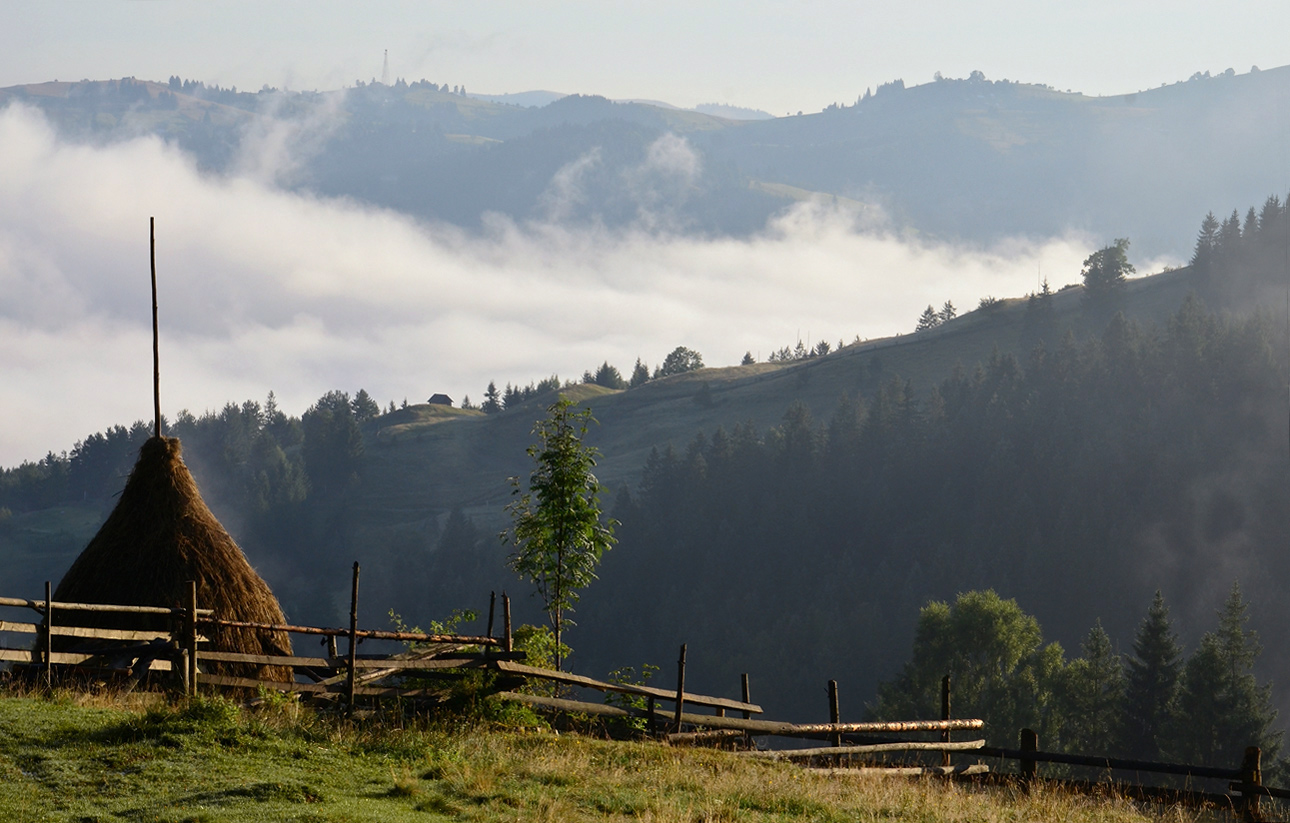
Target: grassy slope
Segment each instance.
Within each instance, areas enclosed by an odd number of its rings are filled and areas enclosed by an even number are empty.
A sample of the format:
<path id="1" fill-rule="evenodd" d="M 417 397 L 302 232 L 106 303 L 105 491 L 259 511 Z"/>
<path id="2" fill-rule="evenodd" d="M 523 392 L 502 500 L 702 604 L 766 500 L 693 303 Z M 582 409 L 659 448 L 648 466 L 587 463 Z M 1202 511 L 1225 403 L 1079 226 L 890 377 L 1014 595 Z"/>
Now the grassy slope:
<path id="1" fill-rule="evenodd" d="M 1090 800 L 1041 791 L 1027 798 L 1007 789 L 977 791 L 938 782 L 822 777 L 786 765 L 744 760 L 721 752 L 672 749 L 658 744 L 608 742 L 537 731 L 368 731 L 280 708 L 256 715 L 239 714 L 230 704 L 211 700 L 145 712 L 116 705 L 80 706 L 67 696 L 55 700 L 9 697 L 0 699 L 0 818 L 9 821 L 339 821 L 470 820 L 840 821 L 844 820 L 991 821 L 1037 820 L 1130 821 L 1147 819 L 1124 802 Z"/>

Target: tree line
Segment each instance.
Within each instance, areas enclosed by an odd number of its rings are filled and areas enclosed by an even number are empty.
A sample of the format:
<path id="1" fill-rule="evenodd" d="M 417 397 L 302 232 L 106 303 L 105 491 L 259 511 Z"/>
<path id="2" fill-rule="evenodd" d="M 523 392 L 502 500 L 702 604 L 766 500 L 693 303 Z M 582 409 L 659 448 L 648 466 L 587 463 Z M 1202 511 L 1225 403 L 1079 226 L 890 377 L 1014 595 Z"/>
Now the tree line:
<path id="1" fill-rule="evenodd" d="M 1015 599 L 1004 599 L 992 590 L 964 592 L 951 603 L 932 601 L 919 612 L 911 658 L 895 678 L 882 684 L 870 714 L 885 719 L 938 716 L 942 676 L 950 675 L 955 714 L 985 719 L 987 737 L 996 745 L 1015 747 L 1020 728 L 1036 729 L 1044 750 L 1196 764 L 1233 765 L 1241 761 L 1246 746 L 1261 746 L 1267 764 L 1275 763 L 1283 735 L 1271 704 L 1271 685 L 1258 682 L 1253 668 L 1261 650 L 1257 633 L 1249 628 L 1248 604 L 1234 583 L 1212 629 L 1203 635 L 1190 655 L 1185 657 L 1162 593 L 1157 590 L 1133 637 L 1131 652 L 1122 656 L 1098 621 L 1081 642 L 1082 656 L 1067 662 L 1060 643 L 1045 643 L 1039 622 L 1020 608 Z"/>

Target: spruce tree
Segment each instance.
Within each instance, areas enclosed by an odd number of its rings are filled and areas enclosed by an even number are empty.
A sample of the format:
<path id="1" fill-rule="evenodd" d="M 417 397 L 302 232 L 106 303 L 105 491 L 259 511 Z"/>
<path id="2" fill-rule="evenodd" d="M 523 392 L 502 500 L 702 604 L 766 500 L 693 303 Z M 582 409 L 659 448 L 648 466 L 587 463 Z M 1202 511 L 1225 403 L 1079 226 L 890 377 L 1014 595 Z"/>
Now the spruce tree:
<path id="1" fill-rule="evenodd" d="M 1247 746 L 1260 746 L 1267 761 L 1274 760 L 1280 748 L 1282 732 L 1271 728 L 1277 713 L 1271 706 L 1271 686 L 1257 683 L 1253 668 L 1261 649 L 1256 632 L 1246 629 L 1248 604 L 1242 597 L 1238 583 L 1234 583 L 1228 599 L 1220 612 L 1218 629 L 1203 636 L 1199 647 L 1185 665 L 1179 701 L 1179 722 L 1177 726 L 1178 755 L 1189 762 L 1222 765 L 1239 763 Z"/>
<path id="2" fill-rule="evenodd" d="M 498 413 L 502 410 L 501 394 L 497 388 L 494 381 L 490 381 L 484 395 L 485 399 L 481 406 L 482 411 L 488 414 Z"/>
<path id="3" fill-rule="evenodd" d="M 1217 243 L 1220 224 L 1211 210 L 1206 216 L 1202 222 L 1191 261 L 1191 265 L 1202 274 L 1207 274 L 1212 263 Z"/>
<path id="4" fill-rule="evenodd" d="M 1169 612 L 1161 592 L 1157 590 L 1151 605 L 1135 636 L 1133 656 L 1126 661 L 1126 688 L 1121 725 L 1120 750 L 1127 756 L 1140 759 L 1159 760 L 1167 756 L 1162 744 L 1172 728 L 1177 709 L 1178 689 L 1182 666 L 1182 654 L 1169 618 Z"/>
<path id="5" fill-rule="evenodd" d="M 1062 734 L 1064 747 L 1071 751 L 1091 754 L 1109 752 L 1119 736 L 1119 722 L 1125 689 L 1125 681 L 1120 656 L 1114 652 L 1109 638 L 1099 621 L 1087 636 L 1083 644 L 1083 657 L 1071 662 L 1064 674 L 1063 702 L 1066 709 Z"/>
<path id="6" fill-rule="evenodd" d="M 647 382 L 651 379 L 648 367 L 640 358 L 637 358 L 629 383 L 629 388 L 635 388 Z"/>
<path id="7" fill-rule="evenodd" d="M 941 320 L 940 316 L 934 308 L 929 304 L 920 317 L 916 326 L 915 332 L 921 332 L 929 329 L 934 328 L 940 324 Z"/>

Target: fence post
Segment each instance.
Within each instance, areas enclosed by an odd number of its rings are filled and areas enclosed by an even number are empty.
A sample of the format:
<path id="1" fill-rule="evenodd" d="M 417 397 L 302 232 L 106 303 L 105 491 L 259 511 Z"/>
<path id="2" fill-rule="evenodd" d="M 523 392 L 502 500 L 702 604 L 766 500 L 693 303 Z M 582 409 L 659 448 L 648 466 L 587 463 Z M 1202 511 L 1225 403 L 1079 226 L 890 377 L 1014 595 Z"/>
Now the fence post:
<path id="1" fill-rule="evenodd" d="M 1241 769 L 1241 775 L 1239 787 L 1242 797 L 1242 819 L 1248 823 L 1260 820 L 1261 758 L 1261 749 L 1255 745 L 1246 748 Z"/>
<path id="2" fill-rule="evenodd" d="M 1037 777 L 1037 761 L 1033 756 L 1038 750 L 1038 737 L 1036 731 L 1029 729 L 1022 729 L 1020 735 L 1020 748 L 1021 752 L 1020 763 L 1022 788 L 1026 793 L 1030 792 L 1033 783 Z"/>
<path id="3" fill-rule="evenodd" d="M 487 631 L 486 637 L 493 638 L 495 608 L 496 600 L 496 591 L 490 591 L 490 601 L 488 614 Z M 485 651 L 489 650 L 486 647 Z"/>
<path id="4" fill-rule="evenodd" d="M 749 673 L 741 673 L 742 697 L 742 702 L 751 704 L 750 693 Z M 744 719 L 749 719 L 752 713 L 744 710 L 743 715 Z"/>
<path id="5" fill-rule="evenodd" d="M 185 678 L 187 682 L 189 696 L 196 696 L 198 692 L 197 673 L 198 669 L 197 660 L 198 629 L 197 624 L 197 584 L 195 580 L 189 582 L 189 597 L 187 621 L 187 635 L 188 645 Z"/>
<path id="6" fill-rule="evenodd" d="M 946 721 L 951 720 L 951 679 L 948 674 L 943 677 L 941 685 L 941 720 Z M 952 764 L 950 751 L 944 751 L 942 755 L 942 765 L 949 768 Z M 941 734 L 942 742 L 951 743 L 951 732 L 947 727 Z"/>
<path id="7" fill-rule="evenodd" d="M 836 680 L 829 680 L 827 686 L 831 724 L 836 725 L 840 723 L 840 713 L 838 689 L 838 685 Z M 832 745 L 839 748 L 842 744 L 842 736 L 840 732 L 835 731 L 832 736 Z"/>
<path id="8" fill-rule="evenodd" d="M 678 665 L 678 671 L 677 692 L 675 700 L 675 708 L 674 725 L 676 733 L 681 731 L 682 717 L 684 702 L 685 671 L 687 644 L 681 644 Z"/>
<path id="9" fill-rule="evenodd" d="M 45 581 L 45 615 L 44 648 L 45 678 L 47 688 L 52 688 L 52 647 L 53 625 L 52 586 L 50 581 Z"/>
<path id="10" fill-rule="evenodd" d="M 510 600 L 507 593 L 504 590 L 502 596 L 504 641 L 504 650 L 508 653 L 513 652 L 512 624 L 511 621 Z"/>
<path id="11" fill-rule="evenodd" d="M 353 565 L 350 619 L 350 624 L 346 691 L 347 697 L 347 716 L 352 716 L 355 708 L 355 696 L 356 678 L 355 674 L 357 651 L 357 607 L 360 565 L 356 560 Z"/>

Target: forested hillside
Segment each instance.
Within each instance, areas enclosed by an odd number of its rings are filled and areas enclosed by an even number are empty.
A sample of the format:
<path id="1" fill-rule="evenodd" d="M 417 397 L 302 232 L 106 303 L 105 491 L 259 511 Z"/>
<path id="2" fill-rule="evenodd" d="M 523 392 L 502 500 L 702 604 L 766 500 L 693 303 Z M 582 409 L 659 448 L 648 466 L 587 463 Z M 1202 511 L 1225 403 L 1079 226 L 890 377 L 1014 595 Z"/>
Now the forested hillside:
<path id="1" fill-rule="evenodd" d="M 695 689 L 723 693 L 735 690 L 740 672 L 752 672 L 756 698 L 778 715 L 822 716 L 824 680 L 841 680 L 847 706 L 856 712 L 907 660 L 920 607 L 968 590 L 993 589 L 1037 617 L 1045 636 L 1074 653 L 1098 620 L 1123 652 L 1159 589 L 1169 601 L 1184 647 L 1194 647 L 1237 580 L 1249 600 L 1252 625 L 1269 633 L 1290 617 L 1286 605 L 1290 444 L 1287 439 L 1286 219 L 1283 204 L 1271 197 L 1261 209 L 1203 222 L 1192 268 L 1159 276 L 996 302 L 911 336 L 775 357 L 777 362 L 663 373 L 622 390 L 603 366 L 572 382 L 555 378 L 490 396 L 490 409 L 381 405 L 365 393 L 329 392 L 297 419 L 277 408 L 271 397 L 169 422 L 209 502 L 277 592 L 292 619 L 339 623 L 349 561 L 363 560 L 367 621 L 393 608 L 414 622 L 444 617 L 456 607 L 481 607 L 490 589 L 524 590 L 505 569 L 498 540 L 510 475 L 524 474 L 531 426 L 559 389 L 593 409 L 602 424 L 593 431 L 620 540 L 584 597 L 569 635 L 575 669 L 599 673 L 625 665 L 669 664 L 681 642 L 688 642 Z M 0 542 L 10 594 L 32 594 L 47 577 L 56 580 L 105 515 L 149 428 L 140 424 L 87 437 L 72 451 L 0 474 Z M 1262 677 L 1286 673 L 1290 658 L 1281 644 L 1269 644 L 1259 664 Z M 516 596 L 522 618 L 537 622 L 531 600 Z"/>

